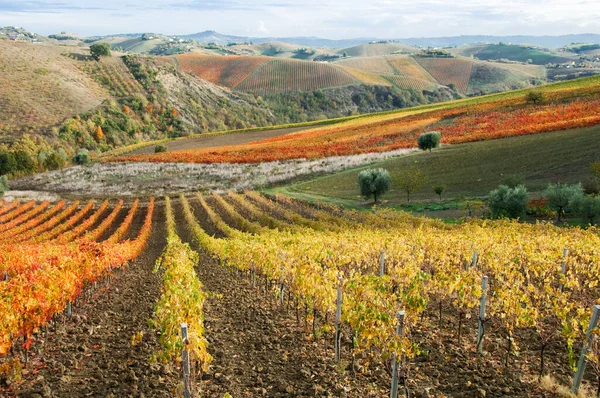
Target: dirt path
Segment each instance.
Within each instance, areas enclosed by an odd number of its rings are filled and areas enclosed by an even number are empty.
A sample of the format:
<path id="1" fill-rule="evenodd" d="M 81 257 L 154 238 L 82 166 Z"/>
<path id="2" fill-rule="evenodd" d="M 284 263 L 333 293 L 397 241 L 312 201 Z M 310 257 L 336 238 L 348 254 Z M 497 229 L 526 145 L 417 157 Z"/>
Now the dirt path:
<path id="1" fill-rule="evenodd" d="M 163 144 L 170 151 L 190 150 L 195 149 L 226 146 L 244 144 L 265 139 L 279 136 L 314 128 L 319 126 L 308 126 L 304 127 L 247 132 L 217 135 L 209 136 L 209 135 L 186 139 L 173 141 Z M 128 153 L 127 155 L 154 153 L 154 146 L 150 146 L 141 148 Z"/>
<path id="2" fill-rule="evenodd" d="M 118 273 L 109 284 L 100 287 L 89 300 L 80 300 L 74 306 L 74 320 L 59 319 L 56 332 L 50 327 L 47 340 L 42 344 L 38 342 L 35 346 L 44 348 L 38 355 L 32 355 L 35 370 L 24 376 L 25 381 L 16 395 L 26 397 L 111 397 L 170 396 L 178 379 L 177 374 L 150 363 L 149 358 L 158 347 L 157 334 L 148 328 L 148 320 L 152 315 L 154 305 L 160 294 L 161 276 L 152 273 L 153 267 L 165 244 L 164 213 L 162 206 L 156 206 L 153 231 L 147 248 L 139 258 L 122 272 Z M 134 348 L 131 344 L 132 335 L 140 331 L 144 333 L 142 342 Z M 128 237 L 140 229 L 143 217 L 135 217 Z M 139 208 L 144 214 L 146 208 Z"/>

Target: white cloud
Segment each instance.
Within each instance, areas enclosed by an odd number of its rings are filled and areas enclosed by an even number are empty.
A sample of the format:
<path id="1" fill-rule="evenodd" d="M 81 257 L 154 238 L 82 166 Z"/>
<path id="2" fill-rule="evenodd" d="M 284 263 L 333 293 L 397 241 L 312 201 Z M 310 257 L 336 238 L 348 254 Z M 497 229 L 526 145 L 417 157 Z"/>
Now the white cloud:
<path id="1" fill-rule="evenodd" d="M 593 0 L 416 0 L 308 0 L 304 2 L 289 0 L 130 0 L 30 0 L 22 1 L 0 0 L 0 25 L 16 24 L 41 33 L 52 33 L 63 30 L 76 31 L 83 35 L 135 32 L 191 33 L 211 29 L 230 34 L 246 35 L 248 31 L 260 35 L 285 36 L 307 35 L 333 38 L 372 37 L 390 38 L 443 36 L 467 34 L 519 34 L 550 35 L 572 33 L 600 33 L 600 2 Z"/>

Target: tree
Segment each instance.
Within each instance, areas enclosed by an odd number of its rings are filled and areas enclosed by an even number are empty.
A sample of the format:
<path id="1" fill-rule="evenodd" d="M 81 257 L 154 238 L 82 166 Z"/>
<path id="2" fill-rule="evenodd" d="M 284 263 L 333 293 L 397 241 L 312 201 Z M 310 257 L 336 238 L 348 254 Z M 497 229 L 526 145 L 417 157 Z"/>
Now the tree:
<path id="1" fill-rule="evenodd" d="M 501 185 L 505 185 L 509 187 L 510 188 L 514 188 L 520 185 L 524 185 L 524 176 L 521 174 L 507 174 L 504 178 Z"/>
<path id="2" fill-rule="evenodd" d="M 410 203 L 410 193 L 420 192 L 427 179 L 424 174 L 420 169 L 414 168 L 406 168 L 394 175 L 393 180 L 393 184 L 402 190 L 407 193 L 407 202 Z"/>
<path id="3" fill-rule="evenodd" d="M 600 193 L 600 181 L 596 178 L 592 178 L 594 177 L 586 179 L 583 183 L 582 186 L 585 194 L 590 195 L 599 195 Z"/>
<path id="4" fill-rule="evenodd" d="M 94 59 L 99 62 L 100 57 L 103 56 L 111 56 L 110 45 L 106 43 L 97 43 L 90 46 L 90 53 L 93 59 Z"/>
<path id="5" fill-rule="evenodd" d="M 493 218 L 522 218 L 526 213 L 528 205 L 528 192 L 524 185 L 519 185 L 513 188 L 506 185 L 500 185 L 498 188 L 490 192 L 488 198 L 488 202 L 492 219 Z"/>
<path id="6" fill-rule="evenodd" d="M 48 170 L 57 170 L 63 167 L 65 162 L 63 158 L 56 152 L 51 152 L 48 156 L 45 161 L 45 165 Z"/>
<path id="7" fill-rule="evenodd" d="M 588 219 L 590 225 L 594 225 L 594 221 L 596 217 L 600 216 L 600 196 L 578 195 L 573 200 L 573 207 L 575 212 Z"/>
<path id="8" fill-rule="evenodd" d="M 91 159 L 89 155 L 89 151 L 86 149 L 80 149 L 74 157 L 73 160 L 74 163 L 82 165 L 86 165 L 90 163 Z"/>
<path id="9" fill-rule="evenodd" d="M 527 103 L 538 104 L 542 102 L 544 98 L 544 94 L 540 91 L 530 91 L 526 94 L 525 98 Z"/>
<path id="10" fill-rule="evenodd" d="M 391 186 L 391 177 L 387 170 L 380 168 L 375 169 L 369 169 L 361 171 L 358 175 L 358 182 L 360 189 L 361 196 L 368 200 L 372 195 L 374 198 L 374 202 L 377 204 L 378 198 L 390 190 Z"/>
<path id="11" fill-rule="evenodd" d="M 17 170 L 17 165 L 15 157 L 13 153 L 5 149 L 0 149 L 0 175 L 8 175 L 12 173 Z"/>
<path id="12" fill-rule="evenodd" d="M 581 184 L 571 185 L 571 186 L 561 183 L 554 184 L 550 184 L 543 193 L 548 202 L 548 205 L 556 210 L 558 215 L 557 221 L 561 221 L 564 211 L 573 201 L 576 198 L 583 195 L 583 191 Z"/>
<path id="13" fill-rule="evenodd" d="M 95 139 L 98 143 L 99 142 L 104 139 L 104 134 L 102 129 L 100 125 L 98 125 L 95 134 Z"/>
<path id="14" fill-rule="evenodd" d="M 154 151 L 154 153 L 162 153 L 167 152 L 168 149 L 167 148 L 165 145 L 156 145 Z"/>
<path id="15" fill-rule="evenodd" d="M 423 134 L 419 136 L 418 141 L 418 145 L 420 149 L 424 151 L 428 149 L 431 153 L 431 149 L 439 147 L 441 139 L 441 133 L 434 131 L 432 132 L 428 132 Z"/>
<path id="16" fill-rule="evenodd" d="M 596 163 L 591 163 L 589 167 L 590 170 L 595 177 L 600 178 L 600 162 L 594 162 Z"/>
<path id="17" fill-rule="evenodd" d="M 443 184 L 439 185 L 438 185 L 433 188 L 434 192 L 439 196 L 440 203 L 442 201 L 442 197 L 443 193 L 445 193 L 447 189 L 447 186 Z"/>
<path id="18" fill-rule="evenodd" d="M 18 150 L 14 152 L 16 164 L 16 170 L 28 174 L 30 174 L 34 172 L 36 168 L 35 162 L 31 155 L 26 151 L 22 150 Z"/>

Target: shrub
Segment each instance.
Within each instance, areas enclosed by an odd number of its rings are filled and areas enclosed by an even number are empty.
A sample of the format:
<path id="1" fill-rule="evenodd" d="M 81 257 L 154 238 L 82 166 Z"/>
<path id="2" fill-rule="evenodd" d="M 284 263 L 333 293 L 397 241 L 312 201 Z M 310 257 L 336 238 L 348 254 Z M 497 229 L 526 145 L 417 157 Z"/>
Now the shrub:
<path id="1" fill-rule="evenodd" d="M 500 185 L 498 188 L 490 192 L 488 199 L 489 206 L 492 218 L 521 218 L 526 214 L 528 206 L 528 190 L 522 185 L 512 188 L 506 185 Z"/>
<path id="2" fill-rule="evenodd" d="M 36 165 L 34 160 L 29 153 L 23 150 L 18 150 L 14 152 L 14 156 L 16 163 L 16 170 L 22 172 L 26 174 L 30 174 L 34 172 L 36 168 Z"/>
<path id="3" fill-rule="evenodd" d="M 77 153 L 73 159 L 73 162 L 80 165 L 86 165 L 90 163 L 91 159 L 89 155 L 89 151 L 86 149 L 80 149 Z"/>
<path id="4" fill-rule="evenodd" d="M 441 139 L 441 134 L 438 131 L 428 132 L 420 135 L 418 139 L 418 145 L 420 149 L 424 151 L 427 150 L 431 151 L 434 147 L 435 148 L 439 147 Z"/>
<path id="5" fill-rule="evenodd" d="M 154 153 L 162 153 L 167 152 L 167 147 L 163 145 L 156 145 L 154 151 Z"/>
<path id="6" fill-rule="evenodd" d="M 550 184 L 544 192 L 544 195 L 548 201 L 548 205 L 557 211 L 557 219 L 560 221 L 565 209 L 578 197 L 583 195 L 583 190 L 580 184 L 572 185 L 568 185 L 561 183 L 557 183 L 555 184 Z"/>
<path id="7" fill-rule="evenodd" d="M 365 199 L 369 199 L 372 195 L 376 204 L 379 198 L 391 189 L 391 177 L 387 170 L 380 168 L 375 169 L 369 169 L 361 171 L 358 176 L 358 182 L 360 189 L 360 193 Z"/>
<path id="8" fill-rule="evenodd" d="M 596 195 L 600 194 L 600 181 L 596 178 L 589 178 L 584 181 L 582 185 L 583 190 L 585 194 L 590 195 Z"/>
<path id="9" fill-rule="evenodd" d="M 0 175 L 7 175 L 11 174 L 17 170 L 17 163 L 15 157 L 13 153 L 4 149 L 0 149 Z"/>
<path id="10" fill-rule="evenodd" d="M 56 170 L 60 169 L 64 166 L 65 162 L 63 158 L 56 152 L 51 152 L 48 156 L 45 161 L 44 166 L 49 170 Z"/>
<path id="11" fill-rule="evenodd" d="M 544 94 L 540 91 L 531 91 L 527 93 L 525 98 L 527 103 L 538 104 L 544 101 Z"/>
<path id="12" fill-rule="evenodd" d="M 584 217 L 588 220 L 591 225 L 594 225 L 594 221 L 600 214 L 600 196 L 579 195 L 573 199 L 573 210 L 578 214 Z"/>
<path id="13" fill-rule="evenodd" d="M 3 175 L 4 176 L 0 176 L 0 195 L 5 194 L 3 193 L 7 191 L 10 189 L 9 182 L 7 177 Z"/>
<path id="14" fill-rule="evenodd" d="M 514 188 L 520 185 L 524 185 L 524 176 L 521 174 L 509 174 L 505 176 L 502 182 L 502 185 L 505 185 L 511 188 Z"/>
<path id="15" fill-rule="evenodd" d="M 596 163 L 591 163 L 589 167 L 590 172 L 596 176 L 598 178 L 600 178 L 600 162 L 594 162 Z"/>

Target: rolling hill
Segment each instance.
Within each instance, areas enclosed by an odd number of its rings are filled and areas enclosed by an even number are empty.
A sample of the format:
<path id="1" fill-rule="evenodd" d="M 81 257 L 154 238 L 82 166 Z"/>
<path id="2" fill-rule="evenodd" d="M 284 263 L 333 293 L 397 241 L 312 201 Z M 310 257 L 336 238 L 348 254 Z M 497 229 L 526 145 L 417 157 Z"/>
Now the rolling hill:
<path id="1" fill-rule="evenodd" d="M 550 63 L 562 63 L 571 61 L 574 59 L 558 55 L 550 51 L 535 47 L 521 45 L 489 44 L 478 48 L 472 55 L 479 60 L 496 60 L 505 59 L 510 61 L 525 62 L 531 61 L 530 63 L 537 65 L 544 65 Z"/>
<path id="2" fill-rule="evenodd" d="M 399 43 L 387 42 L 382 43 L 369 43 L 343 49 L 338 51 L 338 54 L 345 54 L 351 57 L 367 57 L 388 55 L 390 54 L 402 52 L 410 53 L 414 53 L 419 50 L 415 47 Z"/>

